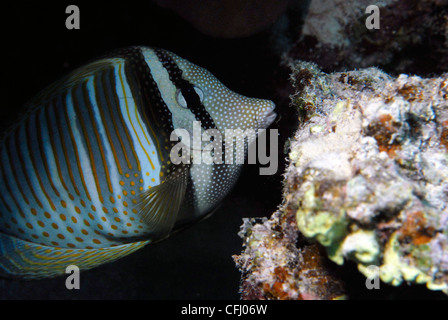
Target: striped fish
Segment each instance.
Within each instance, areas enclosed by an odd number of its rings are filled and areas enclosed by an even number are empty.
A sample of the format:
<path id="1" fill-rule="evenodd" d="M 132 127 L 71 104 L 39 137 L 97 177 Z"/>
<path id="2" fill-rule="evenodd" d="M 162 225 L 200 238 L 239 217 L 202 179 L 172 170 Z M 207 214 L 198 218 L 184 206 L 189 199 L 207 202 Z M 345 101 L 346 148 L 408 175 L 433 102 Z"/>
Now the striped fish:
<path id="1" fill-rule="evenodd" d="M 207 71 L 165 50 L 142 47 L 132 47 L 117 51 L 113 54 L 82 67 L 50 86 L 29 103 L 26 113 L 5 133 L 0 142 L 0 275 L 28 279 L 44 278 L 64 274 L 67 266 L 76 265 L 83 271 L 129 254 L 150 243 L 165 238 L 172 232 L 209 214 L 230 190 L 238 177 L 241 164 L 174 164 L 170 162 L 170 151 L 176 142 L 170 141 L 171 134 L 176 128 L 191 131 L 193 121 L 200 121 L 202 130 L 236 128 L 244 129 L 267 128 L 275 118 L 274 105 L 271 101 L 244 97 L 229 90 Z"/>

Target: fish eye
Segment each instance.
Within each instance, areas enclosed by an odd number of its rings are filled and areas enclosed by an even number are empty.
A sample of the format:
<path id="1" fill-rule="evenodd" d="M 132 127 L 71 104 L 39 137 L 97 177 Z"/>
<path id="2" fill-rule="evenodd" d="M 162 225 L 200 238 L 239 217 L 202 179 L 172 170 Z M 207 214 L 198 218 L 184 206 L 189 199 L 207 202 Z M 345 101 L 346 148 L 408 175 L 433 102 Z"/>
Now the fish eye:
<path id="1" fill-rule="evenodd" d="M 187 101 L 182 93 L 180 89 L 178 89 L 176 94 L 176 98 L 177 102 L 180 106 L 184 108 L 188 108 L 188 104 Z M 202 103 L 204 96 L 204 95 L 203 91 L 199 88 L 195 86 L 193 88 L 200 102 Z"/>
<path id="2" fill-rule="evenodd" d="M 186 99 L 184 97 L 180 89 L 178 89 L 176 94 L 176 98 L 177 102 L 180 106 L 184 108 L 188 108 Z"/>
<path id="3" fill-rule="evenodd" d="M 199 98 L 199 99 L 202 104 L 204 96 L 204 95 L 203 91 L 199 88 L 195 86 L 194 85 L 194 89 Z"/>

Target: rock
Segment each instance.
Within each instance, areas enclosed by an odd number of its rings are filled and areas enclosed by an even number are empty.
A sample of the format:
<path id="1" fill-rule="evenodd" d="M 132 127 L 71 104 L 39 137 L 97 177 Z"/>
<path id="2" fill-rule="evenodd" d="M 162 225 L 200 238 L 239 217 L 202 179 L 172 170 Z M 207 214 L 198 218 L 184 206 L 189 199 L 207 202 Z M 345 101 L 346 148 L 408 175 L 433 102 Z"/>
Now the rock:
<path id="1" fill-rule="evenodd" d="M 264 218 L 260 220 L 250 219 L 244 219 L 244 223 L 239 234 L 244 240 L 244 251 L 239 255 L 234 256 L 235 262 L 243 274 L 240 289 L 242 299 L 253 300 L 306 300 L 339 299 L 344 298 L 344 284 L 339 280 L 325 255 L 318 245 L 307 242 L 298 232 L 294 212 L 287 212 L 280 210 L 269 219 Z M 301 244 L 296 248 L 297 242 Z"/>
<path id="2" fill-rule="evenodd" d="M 448 12 L 448 0 L 409 0 L 405 1 L 387 0 L 375 3 L 368 0 L 312 0 L 306 8 L 302 5 L 290 6 L 288 11 L 276 25 L 273 37 L 279 52 L 285 59 L 312 61 L 318 65 L 326 72 L 331 72 L 378 66 L 395 75 L 402 73 L 413 73 L 421 75 L 426 75 L 448 71 L 448 23 L 446 19 Z M 380 11 L 379 22 L 379 29 L 367 29 L 366 21 L 372 12 L 366 13 L 366 8 L 372 4 L 377 5 Z"/>
<path id="3" fill-rule="evenodd" d="M 289 156 L 290 164 L 286 172 L 285 195 L 287 210 L 295 211 L 299 230 L 306 237 L 317 241 L 326 248 L 330 259 L 341 265 L 348 260 L 354 261 L 362 273 L 371 278 L 371 266 L 377 266 L 381 280 L 392 285 L 398 285 L 405 281 L 412 283 L 426 284 L 430 290 L 442 290 L 448 294 L 448 128 L 448 75 L 428 79 L 405 75 L 394 78 L 375 68 L 347 72 L 323 73 L 313 64 L 300 62 L 292 65 L 292 82 L 297 91 L 291 99 L 300 112 L 302 124 L 292 140 Z"/>
<path id="4" fill-rule="evenodd" d="M 351 298 L 340 272 L 345 267 L 349 268 L 354 262 L 361 274 L 370 279 L 378 279 L 393 286 L 398 286 L 405 282 L 409 284 L 424 284 L 429 290 L 448 291 L 448 73 L 436 78 L 424 78 L 402 74 L 394 78 L 376 68 L 326 74 L 314 64 L 306 62 L 293 62 L 291 66 L 291 79 L 295 92 L 291 97 L 292 105 L 298 110 L 300 126 L 290 142 L 289 165 L 285 173 L 283 203 L 270 219 L 245 220 L 240 236 L 244 239 L 244 252 L 234 258 L 242 273 L 241 294 L 243 299 L 324 299 Z M 337 269 L 327 262 L 327 257 L 341 267 Z"/>

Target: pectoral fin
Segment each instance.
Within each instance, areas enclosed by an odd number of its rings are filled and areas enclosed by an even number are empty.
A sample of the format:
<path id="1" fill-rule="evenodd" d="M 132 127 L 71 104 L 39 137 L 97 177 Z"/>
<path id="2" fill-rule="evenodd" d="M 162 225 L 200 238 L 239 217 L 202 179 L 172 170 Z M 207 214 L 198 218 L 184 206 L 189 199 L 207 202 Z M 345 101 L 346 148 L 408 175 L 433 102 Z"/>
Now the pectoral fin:
<path id="1" fill-rule="evenodd" d="M 176 223 L 180 207 L 185 197 L 188 179 L 188 174 L 189 170 L 187 166 L 173 166 L 170 174 L 163 183 L 144 192 L 140 196 L 137 209 L 155 239 L 160 239 L 168 236 Z"/>

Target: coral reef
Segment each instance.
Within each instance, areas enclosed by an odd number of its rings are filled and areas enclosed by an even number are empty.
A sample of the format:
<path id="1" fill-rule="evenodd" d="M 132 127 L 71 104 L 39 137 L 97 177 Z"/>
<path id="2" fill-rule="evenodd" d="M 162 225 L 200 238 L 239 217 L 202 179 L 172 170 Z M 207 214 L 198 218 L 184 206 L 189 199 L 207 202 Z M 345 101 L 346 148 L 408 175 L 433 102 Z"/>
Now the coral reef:
<path id="1" fill-rule="evenodd" d="M 296 300 L 335 299 L 344 298 L 344 287 L 342 282 L 338 279 L 318 245 L 307 242 L 298 232 L 295 216 L 293 211 L 285 213 L 281 210 L 275 213 L 270 219 L 264 218 L 257 221 L 253 219 L 245 219 L 239 234 L 244 240 L 245 250 L 239 255 L 235 255 L 234 259 L 243 274 L 240 289 L 242 299 Z"/>
<path id="2" fill-rule="evenodd" d="M 311 299 L 325 299 L 342 297 L 343 282 L 337 277 L 318 250 L 314 250 L 314 260 L 322 262 L 305 266 L 310 259 L 305 250 L 313 243 L 324 248 L 329 259 L 340 266 L 352 260 L 362 274 L 371 279 L 377 277 L 386 283 L 397 286 L 403 283 L 425 284 L 430 290 L 441 290 L 448 295 L 448 73 L 436 79 L 404 75 L 394 78 L 376 68 L 368 68 L 357 71 L 324 73 L 314 63 L 296 62 L 290 65 L 292 71 L 291 80 L 296 93 L 291 96 L 292 104 L 299 112 L 299 128 L 290 142 L 289 162 L 284 181 L 284 205 L 269 219 L 256 223 L 245 220 L 241 234 L 244 240 L 244 253 L 234 258 L 243 274 L 241 290 L 243 298 Z M 316 276 L 326 281 L 315 281 Z"/>
<path id="3" fill-rule="evenodd" d="M 314 239 L 327 248 L 330 259 L 339 264 L 343 264 L 345 259 L 353 260 L 366 276 L 372 277 L 370 265 L 379 266 L 379 275 L 382 281 L 396 286 L 404 281 L 427 284 L 428 289 L 448 291 L 448 159 L 447 155 L 448 119 L 448 74 L 439 78 L 425 79 L 415 76 L 400 75 L 396 80 L 375 68 L 346 72 L 325 74 L 310 63 L 298 63 L 293 66 L 292 80 L 297 92 L 292 98 L 293 103 L 301 112 L 302 119 L 306 120 L 296 134 L 291 144 L 290 165 L 286 174 L 286 198 L 288 208 L 296 212 L 298 228 L 305 237 Z"/>
<path id="4" fill-rule="evenodd" d="M 402 73 L 413 73 L 421 75 L 428 75 L 435 72 L 448 72 L 448 21 L 446 17 L 448 13 L 448 0 L 408 0 L 404 1 L 390 0 L 375 2 L 368 0 L 312 0 L 306 8 L 300 0 L 296 6 L 291 5 L 289 10 L 277 24 L 273 34 L 273 39 L 279 49 L 279 53 L 290 59 L 316 62 L 325 72 L 330 72 L 378 66 L 395 75 Z M 368 5 L 377 5 L 380 12 L 379 29 L 366 29 L 366 21 L 370 14 L 365 12 Z M 289 50 L 285 53 L 285 43 L 289 43 Z"/>

